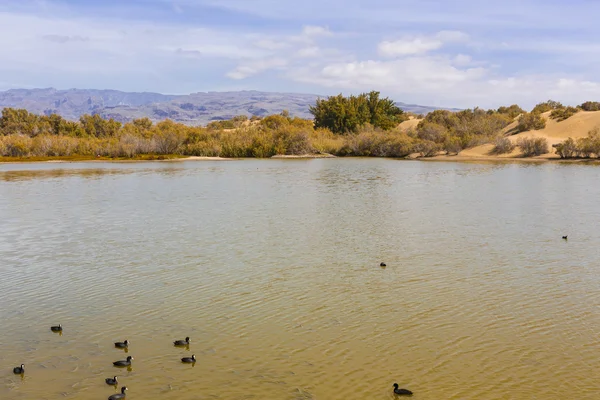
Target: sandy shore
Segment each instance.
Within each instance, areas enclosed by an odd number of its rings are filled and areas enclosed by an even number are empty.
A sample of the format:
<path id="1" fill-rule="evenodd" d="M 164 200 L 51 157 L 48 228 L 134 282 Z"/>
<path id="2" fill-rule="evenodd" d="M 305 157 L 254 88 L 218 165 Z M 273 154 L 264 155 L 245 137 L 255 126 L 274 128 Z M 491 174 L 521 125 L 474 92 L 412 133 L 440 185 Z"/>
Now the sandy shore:
<path id="1" fill-rule="evenodd" d="M 274 159 L 306 159 L 327 158 L 337 158 L 337 157 L 331 154 L 323 153 L 325 154 L 315 154 L 293 155 L 275 155 L 270 158 Z"/>

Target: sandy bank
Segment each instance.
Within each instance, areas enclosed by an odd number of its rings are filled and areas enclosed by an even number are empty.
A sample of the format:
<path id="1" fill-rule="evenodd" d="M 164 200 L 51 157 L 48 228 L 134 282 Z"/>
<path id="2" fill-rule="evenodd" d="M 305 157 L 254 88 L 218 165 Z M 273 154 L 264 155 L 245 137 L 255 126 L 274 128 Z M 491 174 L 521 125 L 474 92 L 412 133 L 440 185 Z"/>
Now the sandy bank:
<path id="1" fill-rule="evenodd" d="M 337 158 L 337 157 L 331 154 L 324 153 L 322 154 L 315 154 L 293 155 L 275 155 L 270 158 L 274 159 L 305 159 L 326 158 Z"/>
<path id="2" fill-rule="evenodd" d="M 212 157 L 190 156 L 189 157 L 157 158 L 124 159 L 104 158 L 93 158 L 79 157 L 75 158 L 47 157 L 42 158 L 16 157 L 0 157 L 0 164 L 15 163 L 108 163 L 130 163 L 153 162 L 171 162 L 194 161 L 228 161 L 237 160 L 234 158 Z"/>

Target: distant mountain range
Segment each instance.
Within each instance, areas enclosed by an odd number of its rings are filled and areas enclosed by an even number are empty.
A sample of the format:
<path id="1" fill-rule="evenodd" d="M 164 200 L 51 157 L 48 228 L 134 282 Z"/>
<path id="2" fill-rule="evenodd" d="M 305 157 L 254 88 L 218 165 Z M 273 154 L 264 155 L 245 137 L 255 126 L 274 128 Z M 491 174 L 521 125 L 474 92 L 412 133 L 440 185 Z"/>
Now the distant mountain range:
<path id="1" fill-rule="evenodd" d="M 136 118 L 147 117 L 156 122 L 167 118 L 189 125 L 204 125 L 215 120 L 229 119 L 237 115 L 264 116 L 288 110 L 291 115 L 306 118 L 313 118 L 309 111 L 309 106 L 314 104 L 317 98 L 328 97 L 309 94 L 283 93 L 252 91 L 222 92 L 202 92 L 185 95 L 169 95 L 147 92 L 125 92 L 113 90 L 76 89 L 62 90 L 48 88 L 44 89 L 12 89 L 0 93 L 0 109 L 5 107 L 22 108 L 37 114 L 48 114 L 57 113 L 67 119 L 74 120 L 85 114 L 98 114 L 104 118 L 112 118 L 121 122 L 128 122 Z M 405 111 L 424 114 L 440 108 L 398 102 L 397 105 Z M 459 109 L 448 109 L 454 111 Z"/>

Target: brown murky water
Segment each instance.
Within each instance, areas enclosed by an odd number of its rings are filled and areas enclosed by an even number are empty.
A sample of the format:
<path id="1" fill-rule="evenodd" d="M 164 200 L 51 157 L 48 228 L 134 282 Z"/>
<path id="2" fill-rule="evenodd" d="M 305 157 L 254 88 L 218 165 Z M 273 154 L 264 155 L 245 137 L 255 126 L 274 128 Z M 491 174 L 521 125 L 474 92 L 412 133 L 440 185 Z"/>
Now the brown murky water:
<path id="1" fill-rule="evenodd" d="M 0 165 L 0 399 L 105 399 L 116 391 L 103 380 L 116 374 L 129 389 L 127 399 L 392 399 L 392 383 L 414 390 L 416 399 L 600 399 L 600 167 L 575 165 L 465 164 L 410 162 L 376 159 L 340 159 L 116 164 Z M 112 361 L 134 356 L 132 370 L 113 368 Z M 172 347 L 172 340 L 191 336 L 190 350 Z M 130 339 L 129 353 L 113 348 L 113 341 Z M 196 365 L 182 365 L 180 357 L 196 354 Z M 12 367 L 25 363 L 25 377 L 12 375 Z M 60 323 L 65 327 L 62 336 L 51 332 L 49 326 Z"/>

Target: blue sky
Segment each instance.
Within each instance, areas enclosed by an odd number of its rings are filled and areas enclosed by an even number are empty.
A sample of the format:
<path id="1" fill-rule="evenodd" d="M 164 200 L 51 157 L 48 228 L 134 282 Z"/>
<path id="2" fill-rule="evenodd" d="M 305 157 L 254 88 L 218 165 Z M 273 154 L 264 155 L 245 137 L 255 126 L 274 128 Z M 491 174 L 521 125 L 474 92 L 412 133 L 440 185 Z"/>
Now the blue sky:
<path id="1" fill-rule="evenodd" d="M 357 93 L 374 89 L 399 101 L 439 106 L 488 107 L 517 103 L 527 108 L 550 98 L 571 104 L 600 99 L 600 78 L 596 72 L 600 61 L 600 43 L 596 41 L 600 2 L 589 0 L 558 1 L 554 0 L 507 0 L 495 2 L 468 0 L 165 0 L 3 0 L 0 5 L 0 89 L 41 87 L 110 89 L 179 93 L 252 89 L 322 94 Z"/>

